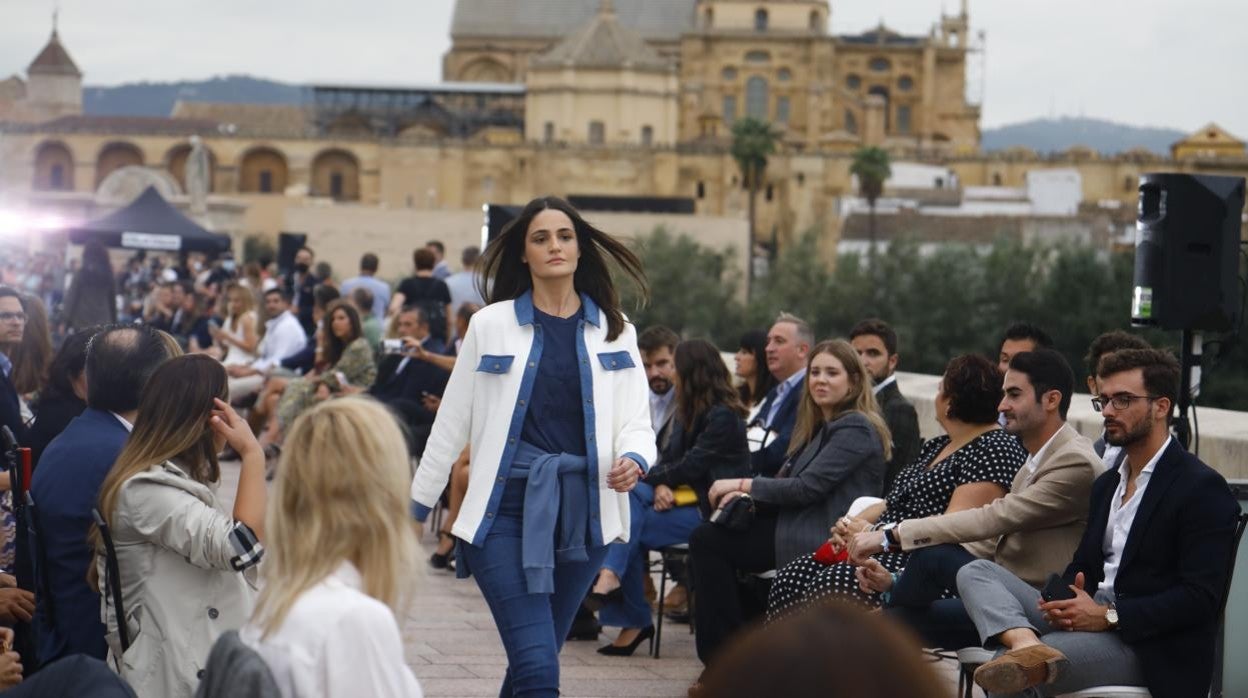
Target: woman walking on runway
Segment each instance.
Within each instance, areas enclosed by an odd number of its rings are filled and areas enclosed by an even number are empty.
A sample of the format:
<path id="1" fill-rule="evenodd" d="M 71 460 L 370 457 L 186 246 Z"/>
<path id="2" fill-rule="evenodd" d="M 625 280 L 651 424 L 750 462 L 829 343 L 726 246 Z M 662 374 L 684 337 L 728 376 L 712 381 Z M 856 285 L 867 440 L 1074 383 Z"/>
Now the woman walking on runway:
<path id="1" fill-rule="evenodd" d="M 490 304 L 473 316 L 412 486 L 414 516 L 422 522 L 444 489 L 452 464 L 469 443 L 473 457 L 468 490 L 452 532 L 458 540 L 459 576 L 474 575 L 493 615 L 509 659 L 501 696 L 557 696 L 559 691 L 559 651 L 581 602 L 602 565 L 608 542 L 628 540 L 630 491 L 655 457 L 655 437 L 650 424 L 647 383 L 637 349 L 635 328 L 625 319 L 608 268 L 608 257 L 646 290 L 639 259 L 620 243 L 589 224 L 566 202 L 552 196 L 532 200 L 485 250 L 480 283 Z"/>

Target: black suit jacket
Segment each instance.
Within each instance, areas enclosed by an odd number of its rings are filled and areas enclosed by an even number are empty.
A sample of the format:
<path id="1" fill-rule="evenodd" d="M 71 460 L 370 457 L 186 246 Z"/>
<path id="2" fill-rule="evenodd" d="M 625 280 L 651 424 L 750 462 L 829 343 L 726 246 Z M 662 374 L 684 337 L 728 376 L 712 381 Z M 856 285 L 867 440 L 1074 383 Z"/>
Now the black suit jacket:
<path id="1" fill-rule="evenodd" d="M 743 418 L 725 405 L 716 404 L 696 418 L 691 429 L 682 429 L 674 417 L 667 422 L 671 437 L 658 464 L 652 468 L 644 479 L 649 485 L 691 486 L 698 495 L 698 506 L 704 520 L 709 517 L 710 511 L 708 492 L 712 481 L 719 479 L 744 478 L 750 476 L 750 452 Z"/>
<path id="2" fill-rule="evenodd" d="M 28 432 L 21 417 L 20 400 L 15 387 L 5 374 L 0 370 L 0 425 L 9 427 L 12 431 L 19 444 L 24 446 L 28 445 Z"/>
<path id="3" fill-rule="evenodd" d="M 397 355 L 387 355 L 380 363 L 377 377 L 369 392 L 373 397 L 397 410 L 409 426 L 432 423 L 436 414 L 423 406 L 423 394 L 427 393 L 441 397 L 444 392 L 450 373 L 426 361 L 410 359 L 400 372 L 398 368 L 404 357 Z"/>
<path id="4" fill-rule="evenodd" d="M 775 417 L 772 421 L 770 431 L 777 433 L 775 439 L 767 446 L 751 453 L 751 464 L 754 474 L 769 477 L 775 476 L 787 459 L 788 446 L 795 426 L 796 416 L 800 396 L 805 389 L 804 378 L 787 393 L 778 408 Z M 755 419 L 755 423 L 764 423 L 779 390 L 779 386 L 775 386 L 767 395 Z"/>
<path id="5" fill-rule="evenodd" d="M 1219 611 L 1230 572 L 1229 563 L 1238 506 L 1224 478 L 1172 440 L 1155 466 L 1129 532 L 1114 585 L 1121 637 L 1138 655 L 1149 691 L 1156 697 L 1206 695 L 1211 679 Z M 1103 544 L 1111 502 L 1120 479 L 1118 470 L 1109 470 L 1096 480 L 1092 490 L 1087 530 L 1063 578 L 1070 584 L 1078 571 L 1085 574 L 1085 589 L 1092 595 L 1103 578 L 1104 561 Z"/>
<path id="6" fill-rule="evenodd" d="M 914 406 L 902 395 L 895 381 L 879 391 L 875 396 L 881 412 L 891 434 L 892 440 L 892 458 L 887 462 L 882 497 L 888 493 L 897 474 L 918 456 L 922 443 L 920 436 L 917 414 Z"/>

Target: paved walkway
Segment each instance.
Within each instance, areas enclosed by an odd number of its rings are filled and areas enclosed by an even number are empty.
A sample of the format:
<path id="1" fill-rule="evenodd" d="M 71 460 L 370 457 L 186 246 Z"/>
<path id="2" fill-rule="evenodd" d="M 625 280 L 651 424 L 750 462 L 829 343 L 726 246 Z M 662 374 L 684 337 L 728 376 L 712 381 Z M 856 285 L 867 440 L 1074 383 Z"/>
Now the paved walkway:
<path id="1" fill-rule="evenodd" d="M 473 579 L 457 580 L 452 573 L 432 571 L 423 566 L 415 584 L 414 600 L 402 624 L 406 660 L 417 676 L 427 698 L 497 697 L 507 660 L 490 613 Z M 665 623 L 661 659 L 650 658 L 643 643 L 632 658 L 602 657 L 595 650 L 610 639 L 605 634 L 595 642 L 567 642 L 561 655 L 562 695 L 574 698 L 613 697 L 682 698 L 701 670 L 688 624 Z M 232 506 L 237 484 L 239 463 L 224 462 L 220 494 L 227 507 Z M 956 685 L 956 668 L 950 660 L 940 665 L 952 696 Z M 421 558 L 426 560 L 433 544 L 433 534 L 426 532 Z M 616 629 L 607 629 L 613 638 Z"/>
<path id="2" fill-rule="evenodd" d="M 457 580 L 451 573 L 429 571 L 417 583 L 416 599 L 403 625 L 407 661 L 419 679 L 427 697 L 497 696 L 506 665 L 506 658 L 491 617 L 473 579 Z M 561 654 L 562 695 L 579 697 L 638 696 L 682 696 L 701 671 L 688 626 L 671 623 L 665 624 L 661 659 L 655 660 L 646 653 L 647 645 L 643 644 L 632 658 L 601 657 L 595 650 L 610 640 L 604 635 L 596 642 L 569 642 Z"/>

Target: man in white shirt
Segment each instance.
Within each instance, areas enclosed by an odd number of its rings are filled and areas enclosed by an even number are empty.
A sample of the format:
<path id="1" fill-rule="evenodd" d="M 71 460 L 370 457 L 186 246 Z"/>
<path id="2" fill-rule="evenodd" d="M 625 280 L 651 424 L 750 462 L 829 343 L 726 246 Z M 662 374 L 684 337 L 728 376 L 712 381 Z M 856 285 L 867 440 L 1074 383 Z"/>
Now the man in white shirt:
<path id="1" fill-rule="evenodd" d="M 1089 394 L 1094 396 L 1100 394 L 1100 385 L 1096 375 L 1100 360 L 1104 355 L 1124 349 L 1150 349 L 1150 345 L 1143 338 L 1121 330 L 1114 330 L 1100 335 L 1093 340 L 1084 358 L 1088 373 L 1085 379 Z M 1109 445 L 1103 433 L 1094 443 L 1094 448 L 1107 468 L 1117 469 L 1121 464 L 1124 454 L 1121 447 Z"/>
<path id="2" fill-rule="evenodd" d="M 767 395 L 751 428 L 751 465 L 756 475 L 774 476 L 785 461 L 790 440 L 796 421 L 797 410 L 806 373 L 807 358 L 815 342 L 813 330 L 807 322 L 796 316 L 781 312 L 769 330 L 765 349 L 767 368 L 778 381 L 778 385 Z M 759 447 L 755 448 L 754 434 L 760 425 L 765 431 Z"/>
<path id="3" fill-rule="evenodd" d="M 260 392 L 269 371 L 283 359 L 300 351 L 308 341 L 300 322 L 289 309 L 289 300 L 285 292 L 275 288 L 265 293 L 265 313 L 271 318 L 266 323 L 266 331 L 258 347 L 258 358 L 250 364 L 227 366 L 230 401 L 235 402 Z"/>
<path id="4" fill-rule="evenodd" d="M 987 692 L 1009 694 L 1043 689 L 1044 694 L 1065 694 L 1097 685 L 1145 686 L 1154 695 L 1193 696 L 1206 694 L 1211 680 L 1219 611 L 1225 595 L 1238 507 L 1223 477 L 1187 452 L 1169 436 L 1169 421 L 1179 390 L 1179 364 L 1170 353 L 1151 349 L 1125 349 L 1103 356 L 1098 367 L 1099 390 L 1093 404 L 1104 416 L 1106 442 L 1123 448 L 1126 455 L 1121 467 L 1107 471 L 1093 485 L 1086 533 L 1061 579 L 1046 586 L 1046 601 L 1039 591 L 990 561 L 969 562 L 958 574 L 958 589 L 986 647 L 1007 650 L 975 671 L 975 681 Z"/>

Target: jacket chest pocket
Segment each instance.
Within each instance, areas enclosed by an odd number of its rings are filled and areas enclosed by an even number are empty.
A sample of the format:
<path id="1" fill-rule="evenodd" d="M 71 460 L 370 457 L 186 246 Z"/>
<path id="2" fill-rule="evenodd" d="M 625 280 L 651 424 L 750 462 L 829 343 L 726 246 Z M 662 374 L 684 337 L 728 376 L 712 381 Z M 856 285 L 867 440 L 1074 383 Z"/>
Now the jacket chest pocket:
<path id="1" fill-rule="evenodd" d="M 609 352 L 604 352 L 597 355 L 602 368 L 607 371 L 617 371 L 635 367 L 635 364 L 629 352 L 625 351 Z"/>
<path id="2" fill-rule="evenodd" d="M 514 355 L 482 355 L 476 371 L 484 373 L 499 375 L 508 373 L 514 361 Z"/>

